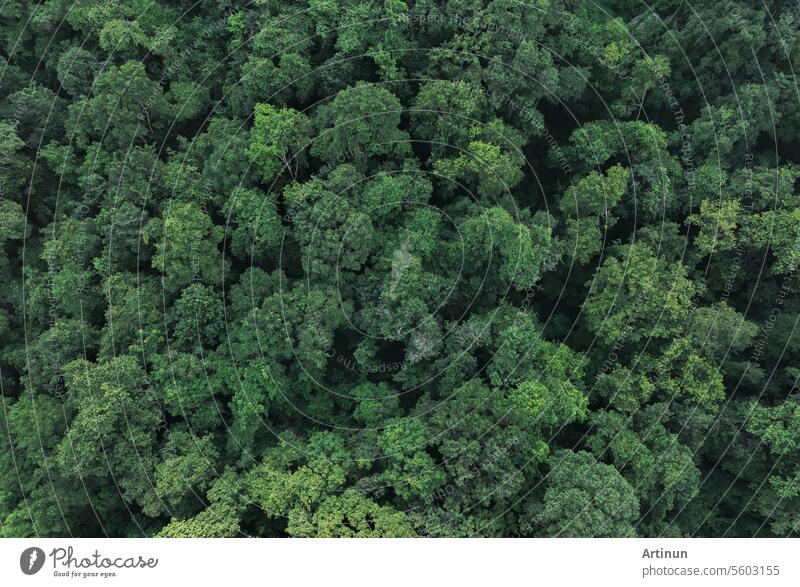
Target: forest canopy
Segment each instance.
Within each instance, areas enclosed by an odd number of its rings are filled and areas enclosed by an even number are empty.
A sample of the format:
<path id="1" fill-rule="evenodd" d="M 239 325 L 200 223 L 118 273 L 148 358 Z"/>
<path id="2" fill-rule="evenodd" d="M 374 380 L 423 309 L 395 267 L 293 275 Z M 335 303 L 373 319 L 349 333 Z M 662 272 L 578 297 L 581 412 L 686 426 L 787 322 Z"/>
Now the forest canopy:
<path id="1" fill-rule="evenodd" d="M 7 0 L 0 13 L 0 536 L 326 537 L 745 537 L 792 536 L 800 529 L 800 296 L 800 89 L 792 67 L 800 62 L 800 4 L 778 1 L 684 0 L 419 0 Z"/>

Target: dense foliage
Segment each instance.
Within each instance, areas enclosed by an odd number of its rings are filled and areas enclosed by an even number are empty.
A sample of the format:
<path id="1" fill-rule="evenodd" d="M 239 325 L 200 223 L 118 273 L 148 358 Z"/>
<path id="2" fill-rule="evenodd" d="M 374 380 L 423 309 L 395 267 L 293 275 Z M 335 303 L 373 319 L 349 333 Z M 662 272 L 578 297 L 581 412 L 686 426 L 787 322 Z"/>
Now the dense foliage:
<path id="1" fill-rule="evenodd" d="M 9 0 L 0 7 L 0 385 L 0 528 L 5 536 L 789 536 L 800 527 L 800 338 L 796 331 L 800 309 L 800 90 L 792 67 L 800 62 L 800 3 L 773 0 L 613 1 L 553 0 L 43 0 Z"/>

